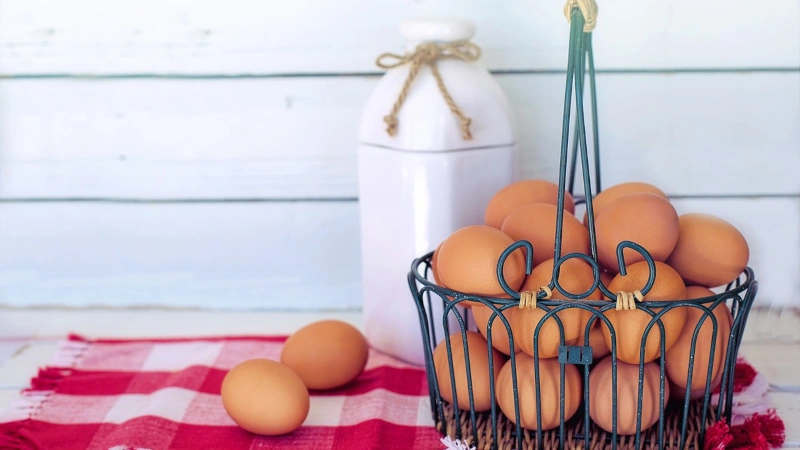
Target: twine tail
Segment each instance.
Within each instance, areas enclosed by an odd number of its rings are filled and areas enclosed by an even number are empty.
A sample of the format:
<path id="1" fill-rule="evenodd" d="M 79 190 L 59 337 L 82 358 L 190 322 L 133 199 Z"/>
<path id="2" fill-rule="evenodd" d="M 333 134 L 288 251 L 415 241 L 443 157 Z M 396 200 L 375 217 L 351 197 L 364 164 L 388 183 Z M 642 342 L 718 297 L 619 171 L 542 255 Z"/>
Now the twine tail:
<path id="1" fill-rule="evenodd" d="M 397 115 L 407 97 L 411 85 L 418 73 L 422 62 L 418 59 L 414 59 L 411 64 L 408 75 L 404 83 L 400 93 L 389 114 L 383 118 L 387 126 L 386 130 L 389 135 L 393 137 L 397 135 L 398 124 Z"/>
<path id="2" fill-rule="evenodd" d="M 450 110 L 459 120 L 463 140 L 472 140 L 472 136 L 470 128 L 471 124 L 471 119 L 465 116 L 450 95 L 445 86 L 435 61 L 430 61 L 430 66 L 438 87 Z"/>

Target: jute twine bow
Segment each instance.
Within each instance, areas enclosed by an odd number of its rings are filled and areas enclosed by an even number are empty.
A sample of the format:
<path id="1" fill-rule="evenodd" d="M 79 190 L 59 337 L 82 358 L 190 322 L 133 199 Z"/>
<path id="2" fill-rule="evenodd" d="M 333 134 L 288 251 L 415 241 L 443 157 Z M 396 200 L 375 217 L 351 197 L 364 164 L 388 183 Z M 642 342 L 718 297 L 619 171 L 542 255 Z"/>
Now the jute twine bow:
<path id="1" fill-rule="evenodd" d="M 520 293 L 520 302 L 519 309 L 532 309 L 536 308 L 537 302 L 537 296 L 538 292 L 530 291 L 524 291 Z M 547 286 L 541 286 L 539 292 L 545 292 L 543 299 L 548 300 L 552 295 L 552 290 Z"/>
<path id="2" fill-rule="evenodd" d="M 571 22 L 571 13 L 574 7 L 578 7 L 585 19 L 584 32 L 592 32 L 596 25 L 598 11 L 598 7 L 594 0 L 568 0 L 564 8 L 564 14 L 569 22 Z"/>
<path id="3" fill-rule="evenodd" d="M 618 311 L 635 310 L 636 306 L 635 301 L 642 302 L 644 297 L 640 290 L 636 290 L 632 292 L 626 292 L 622 291 L 617 293 L 616 310 Z"/>
<path id="4" fill-rule="evenodd" d="M 383 69 L 391 69 L 409 63 L 411 64 L 408 74 L 401 91 L 390 112 L 384 119 L 387 125 L 387 133 L 391 136 L 396 136 L 398 125 L 397 115 L 407 96 L 411 85 L 422 66 L 427 64 L 431 69 L 439 90 L 453 115 L 459 119 L 463 140 L 472 140 L 472 135 L 470 131 L 471 119 L 465 116 L 449 94 L 442 79 L 436 63 L 437 60 L 454 59 L 472 62 L 479 59 L 481 52 L 480 47 L 468 41 L 458 41 L 448 44 L 424 43 L 417 46 L 414 52 L 401 55 L 390 53 L 384 53 L 377 58 L 376 65 Z"/>

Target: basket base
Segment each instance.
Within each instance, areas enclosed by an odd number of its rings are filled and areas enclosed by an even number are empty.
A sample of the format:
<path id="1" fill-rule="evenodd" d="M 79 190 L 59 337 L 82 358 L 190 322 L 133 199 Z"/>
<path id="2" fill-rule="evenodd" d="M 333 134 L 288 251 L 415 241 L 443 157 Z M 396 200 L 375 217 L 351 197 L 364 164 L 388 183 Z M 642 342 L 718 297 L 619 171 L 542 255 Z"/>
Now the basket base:
<path id="1" fill-rule="evenodd" d="M 476 413 L 477 437 L 479 442 L 474 442 L 469 414 L 462 411 L 459 418 L 461 423 L 461 440 L 477 450 L 490 450 L 492 446 L 492 429 L 490 412 Z M 664 434 L 664 449 L 678 449 L 680 442 L 680 428 L 683 409 L 671 406 L 665 411 Z M 687 437 L 684 449 L 695 450 L 702 450 L 703 446 L 700 440 L 700 424 L 702 416 L 702 400 L 691 403 L 687 425 Z M 565 424 L 564 448 L 585 450 L 583 411 L 579 411 L 574 418 Z M 497 444 L 498 450 L 515 450 L 517 442 L 515 425 L 498 411 L 498 422 L 497 426 L 499 438 Z M 611 450 L 611 434 L 591 423 L 589 450 Z M 436 427 L 438 431 L 457 439 L 453 406 L 443 401 L 444 421 L 437 421 Z M 656 425 L 641 434 L 640 449 L 658 450 L 658 429 Z M 559 429 L 543 431 L 543 449 L 559 449 Z M 523 429 L 523 450 L 537 449 L 537 432 Z M 618 436 L 617 450 L 635 449 L 634 436 Z M 706 428 L 715 422 L 713 407 L 709 410 L 706 424 Z"/>

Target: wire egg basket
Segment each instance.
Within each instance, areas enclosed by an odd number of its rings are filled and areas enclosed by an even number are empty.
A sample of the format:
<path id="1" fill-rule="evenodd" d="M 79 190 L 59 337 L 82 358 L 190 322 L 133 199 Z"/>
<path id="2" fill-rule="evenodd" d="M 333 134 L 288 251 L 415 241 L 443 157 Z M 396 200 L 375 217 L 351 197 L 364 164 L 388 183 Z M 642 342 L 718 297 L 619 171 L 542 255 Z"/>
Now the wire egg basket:
<path id="1" fill-rule="evenodd" d="M 734 371 L 748 315 L 758 288 L 752 269 L 748 268 L 720 294 L 699 299 L 668 301 L 636 301 L 609 290 L 600 278 L 592 201 L 592 179 L 597 193 L 601 190 L 595 80 L 591 32 L 584 32 L 585 19 L 580 9 L 573 6 L 570 15 L 570 36 L 563 118 L 553 275 L 548 286 L 531 298 L 531 292 L 518 292 L 508 286 L 503 271 L 506 260 L 515 250 L 524 249 L 526 256 L 526 273 L 531 274 L 533 249 L 528 241 L 517 241 L 503 252 L 497 264 L 497 280 L 510 298 L 481 297 L 447 289 L 430 280 L 432 252 L 412 262 L 408 282 L 419 314 L 432 415 L 439 431 L 478 449 L 625 448 L 702 448 L 706 427 L 719 420 L 731 421 Z M 537 348 L 541 330 L 548 322 L 555 322 L 559 331 L 558 363 L 560 380 L 558 426 L 542 430 L 542 387 L 539 380 L 540 356 L 534 351 L 536 428 L 522 428 L 520 417 L 520 384 L 515 353 L 510 351 L 515 420 L 505 417 L 496 400 L 496 379 L 492 354 L 492 327 L 502 327 L 510 349 L 516 348 L 511 327 L 503 312 L 520 306 L 537 308 L 544 312 L 533 332 L 533 349 Z M 623 435 L 617 431 L 623 425 L 618 420 L 618 347 L 615 329 L 604 313 L 618 308 L 626 300 L 630 306 L 651 316 L 641 340 L 635 433 Z M 692 335 L 686 388 L 678 400 L 670 401 L 665 370 L 666 336 L 663 316 L 677 308 L 695 308 L 703 312 Z M 597 427 L 590 416 L 590 369 L 596 362 L 590 344 L 590 330 L 597 321 L 608 328 L 611 338 L 610 354 L 612 381 L 611 431 Z M 486 329 L 489 386 L 492 404 L 488 411 L 476 411 L 473 374 L 470 368 L 467 333 L 475 324 L 473 319 L 460 308 L 464 302 L 479 303 L 491 310 Z M 573 191 L 578 162 L 581 170 L 585 202 L 592 256 L 578 253 L 561 255 L 565 190 Z M 707 361 L 714 361 L 719 327 L 714 311 L 719 306 L 730 309 L 732 321 L 727 342 L 721 342 L 724 353 L 719 386 L 712 390 L 712 370 L 715 364 L 709 362 L 701 397 L 691 390 L 695 361 L 701 356 L 697 345 L 702 325 L 710 320 L 713 332 Z M 659 335 L 660 355 L 655 361 L 658 365 L 658 421 L 650 427 L 642 427 L 645 353 L 652 332 Z M 587 292 L 572 293 L 558 283 L 561 265 L 572 259 L 582 259 L 593 268 L 594 284 Z M 565 416 L 565 367 L 576 365 L 582 379 L 581 406 L 571 418 Z M 575 308 L 582 310 L 589 316 L 582 334 L 583 342 L 567 346 L 563 322 L 557 313 Z M 640 290 L 644 296 L 652 289 L 656 275 L 656 266 L 648 250 L 633 242 L 623 240 L 616 249 L 620 275 L 627 276 L 624 249 L 632 249 L 643 257 L 649 268 L 649 280 Z M 453 354 L 458 345 L 463 350 L 469 408 L 460 408 Z M 586 74 L 590 84 L 594 171 L 590 169 L 583 98 Z M 433 349 L 441 342 L 447 349 L 447 370 L 437 375 Z M 570 149 L 571 105 L 575 101 L 575 125 Z M 569 300 L 549 300 L 547 290 L 559 292 Z M 601 291 L 606 300 L 584 300 L 597 289 Z M 451 387 L 447 401 L 440 390 L 441 380 Z M 441 323 L 444 333 L 437 336 L 436 328 Z M 460 339 L 450 339 L 454 332 L 460 332 Z"/>

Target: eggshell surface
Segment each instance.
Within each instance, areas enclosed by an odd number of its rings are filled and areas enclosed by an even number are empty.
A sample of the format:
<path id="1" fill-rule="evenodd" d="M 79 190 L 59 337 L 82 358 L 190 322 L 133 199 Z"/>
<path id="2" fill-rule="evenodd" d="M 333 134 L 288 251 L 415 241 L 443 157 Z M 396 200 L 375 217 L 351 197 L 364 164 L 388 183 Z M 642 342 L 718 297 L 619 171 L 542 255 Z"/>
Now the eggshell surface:
<path id="1" fill-rule="evenodd" d="M 507 293 L 502 288 L 497 278 L 496 267 L 501 255 L 515 241 L 500 230 L 488 226 L 476 225 L 461 228 L 448 237 L 440 247 L 437 260 L 437 271 L 440 281 L 450 289 L 473 295 L 495 297 L 506 297 Z M 503 270 L 506 281 L 512 289 L 517 290 L 522 284 L 525 278 L 525 265 L 523 249 L 517 249 L 507 258 Z"/>
<path id="2" fill-rule="evenodd" d="M 560 365 L 556 359 L 539 359 L 539 365 L 538 369 L 540 385 L 541 429 L 546 430 L 560 426 L 560 394 L 561 390 L 560 371 Z M 539 429 L 536 407 L 537 402 L 536 391 L 536 368 L 534 358 L 524 353 L 515 354 L 520 422 L 520 426 L 527 429 Z M 564 367 L 564 390 L 565 396 L 564 421 L 568 420 L 575 414 L 579 407 L 582 399 L 582 378 L 576 366 L 567 363 Z M 512 365 L 510 359 L 503 367 L 497 378 L 496 391 L 498 405 L 504 414 L 512 423 L 516 423 L 512 370 Z"/>
<path id="3" fill-rule="evenodd" d="M 221 387 L 221 397 L 224 408 L 229 415 L 240 427 L 255 434 L 268 435 L 280 435 L 292 432 L 301 426 L 308 414 L 310 402 L 308 390 L 300 378 L 286 366 L 275 361 L 263 359 L 253 359 L 241 363 L 231 369 L 224 378 Z"/>
<path id="4" fill-rule="evenodd" d="M 295 372 L 309 389 L 321 390 L 338 388 L 352 382 L 362 373 L 368 358 L 368 345 L 362 333 L 350 324 L 335 320 L 324 320 L 307 325 L 296 332 L 287 339 L 281 352 L 281 362 Z"/>
<path id="5" fill-rule="evenodd" d="M 614 185 L 602 191 L 593 198 L 592 203 L 595 219 L 599 216 L 606 206 L 616 200 L 627 195 L 637 193 L 648 193 L 660 196 L 666 199 L 666 194 L 658 188 L 650 184 L 641 182 L 630 182 Z M 584 214 L 583 225 L 588 225 L 588 214 Z"/>
<path id="6" fill-rule="evenodd" d="M 611 323 L 616 334 L 618 359 L 631 364 L 638 364 L 640 360 L 640 351 L 646 327 L 654 317 L 639 308 L 635 310 L 621 311 L 610 309 L 604 313 Z M 676 271 L 664 263 L 655 261 L 656 274 L 654 283 L 651 289 L 644 297 L 644 301 L 673 301 L 686 299 L 686 286 Z M 649 269 L 647 263 L 643 261 L 627 266 L 627 276 L 617 275 L 608 287 L 613 292 L 631 292 L 645 288 L 649 275 Z M 685 322 L 687 312 L 684 306 L 668 310 L 660 319 L 665 329 L 665 348 L 667 352 L 679 338 Z M 660 348 L 661 332 L 657 322 L 650 329 L 646 339 L 644 358 L 645 363 L 652 361 L 660 356 Z M 612 349 L 612 339 L 608 327 L 600 325 L 607 347 Z M 658 313 L 662 308 L 653 308 L 654 313 Z"/>
<path id="7" fill-rule="evenodd" d="M 679 338 L 666 354 L 665 361 L 667 374 L 676 387 L 674 394 L 681 399 L 685 399 L 685 390 L 688 385 L 689 363 L 692 347 L 692 339 L 701 318 L 706 317 L 700 327 L 695 344 L 694 363 L 691 386 L 690 399 L 698 399 L 704 395 L 711 358 L 711 338 L 716 334 L 713 362 L 711 369 L 711 393 L 721 381 L 723 364 L 727 353 L 727 345 L 730 337 L 732 321 L 730 311 L 725 304 L 721 303 L 712 311 L 717 323 L 717 329 L 715 334 L 713 321 L 703 310 L 693 307 L 687 307 L 687 318 Z M 691 286 L 687 288 L 687 298 L 692 299 L 714 296 L 713 291 L 703 287 Z M 705 304 L 709 309 L 712 304 Z"/>
<path id="8" fill-rule="evenodd" d="M 579 308 L 571 308 L 563 310 L 548 318 L 539 331 L 538 340 L 538 348 L 534 348 L 533 339 L 536 328 L 547 312 L 538 307 L 531 309 L 518 309 L 514 314 L 514 335 L 522 351 L 532 356 L 537 350 L 540 358 L 552 358 L 557 356 L 560 345 L 560 330 L 556 320 L 556 316 L 561 320 L 564 332 L 565 345 L 575 345 L 581 334 L 581 329 L 586 324 L 591 313 Z M 566 291 L 575 294 L 580 294 L 592 288 L 594 280 L 591 266 L 584 261 L 574 258 L 565 261 L 561 266 L 559 276 L 559 283 Z M 522 286 L 521 291 L 529 291 L 538 292 L 541 286 L 546 286 L 550 283 L 553 273 L 554 260 L 550 259 L 535 267 Z M 559 291 L 553 288 L 551 299 L 568 299 Z M 594 290 L 586 299 L 595 300 L 599 299 L 599 291 Z"/>
<path id="9" fill-rule="evenodd" d="M 749 247 L 744 237 L 733 225 L 715 216 L 699 213 L 680 215 L 679 222 L 679 233 L 677 244 L 667 262 L 689 283 L 709 287 L 714 287 L 724 285 L 736 279 L 746 267 L 749 259 Z"/>
<path id="10" fill-rule="evenodd" d="M 438 274 L 438 256 L 439 250 L 441 247 L 441 243 L 436 249 L 433 254 L 431 258 L 431 262 L 430 264 L 431 270 L 434 280 L 436 284 L 441 286 L 440 278 Z"/>
<path id="11" fill-rule="evenodd" d="M 596 228 L 598 259 L 602 268 L 610 272 L 619 273 L 617 254 L 617 246 L 623 241 L 631 241 L 644 247 L 655 261 L 665 261 L 671 254 L 678 240 L 679 230 L 678 214 L 668 200 L 658 195 L 646 193 L 640 193 L 624 196 L 607 205 L 596 221 Z M 625 249 L 623 253 L 627 264 L 644 261 L 644 256 L 632 249 Z"/>
<path id="12" fill-rule="evenodd" d="M 464 410 L 470 410 L 470 392 L 468 382 L 465 354 L 461 332 L 457 332 L 450 335 L 450 345 L 454 374 L 451 379 L 447 349 L 447 341 L 443 340 L 435 349 L 433 353 L 433 359 L 440 396 L 450 403 L 454 403 L 453 388 L 453 379 L 455 383 L 458 407 Z M 466 331 L 468 349 L 466 354 L 469 358 L 473 400 L 475 411 L 485 411 L 490 409 L 493 401 L 490 388 L 490 375 L 488 353 L 489 348 L 486 341 L 478 332 Z M 496 378 L 505 360 L 497 350 L 492 349 L 492 355 L 494 379 Z"/>
<path id="13" fill-rule="evenodd" d="M 637 429 L 636 425 L 638 408 L 638 402 L 639 366 L 617 361 L 617 433 L 621 435 L 631 435 L 636 433 Z M 590 416 L 597 425 L 608 432 L 612 432 L 613 422 L 613 395 L 612 358 L 608 357 L 598 363 L 591 371 L 589 376 L 590 392 Z M 660 369 L 656 363 L 646 363 L 644 367 L 644 379 L 642 397 L 641 431 L 643 431 L 657 423 L 661 413 L 660 404 Z M 665 393 L 663 402 L 665 406 L 669 398 L 669 383 L 665 381 L 664 385 Z"/>
<path id="14" fill-rule="evenodd" d="M 511 355 L 508 332 L 505 325 L 497 315 L 492 322 L 492 346 L 497 350 L 506 355 Z M 482 336 L 488 340 L 488 334 L 487 332 L 490 318 L 494 312 L 488 306 L 481 304 L 473 303 L 471 310 L 477 327 Z M 514 317 L 519 309 L 518 307 L 512 307 L 501 312 L 508 322 L 511 328 L 514 339 L 514 353 L 520 351 L 519 344 L 516 336 L 514 332 Z M 497 305 L 498 309 L 500 305 Z"/>
<path id="15" fill-rule="evenodd" d="M 520 207 L 511 212 L 503 223 L 500 229 L 515 241 L 526 240 L 532 244 L 534 250 L 533 261 L 534 266 L 554 257 L 554 252 L 556 229 L 557 207 L 544 203 L 532 203 Z M 570 253 L 579 253 L 588 254 L 590 248 L 588 230 L 571 214 L 565 211 L 563 215 L 561 257 Z"/>
<path id="16" fill-rule="evenodd" d="M 512 184 L 502 189 L 491 199 L 485 211 L 485 224 L 499 229 L 506 218 L 517 207 L 530 203 L 546 203 L 557 206 L 558 184 L 543 180 L 524 180 Z M 565 191 L 564 204 L 564 210 L 574 213 L 574 200 L 569 193 Z"/>

